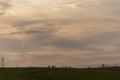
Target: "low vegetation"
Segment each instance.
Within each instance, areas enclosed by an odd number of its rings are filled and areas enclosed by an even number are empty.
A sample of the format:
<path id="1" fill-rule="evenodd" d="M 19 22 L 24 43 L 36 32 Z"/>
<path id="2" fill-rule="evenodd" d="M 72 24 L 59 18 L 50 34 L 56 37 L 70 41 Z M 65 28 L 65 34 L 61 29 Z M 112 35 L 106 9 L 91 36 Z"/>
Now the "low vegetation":
<path id="1" fill-rule="evenodd" d="M 0 80 L 120 80 L 120 68 L 102 68 L 96 69 L 98 68 L 94 69 L 96 68 L 84 69 L 80 69 L 64 68 L 1 68 L 0 71 Z"/>

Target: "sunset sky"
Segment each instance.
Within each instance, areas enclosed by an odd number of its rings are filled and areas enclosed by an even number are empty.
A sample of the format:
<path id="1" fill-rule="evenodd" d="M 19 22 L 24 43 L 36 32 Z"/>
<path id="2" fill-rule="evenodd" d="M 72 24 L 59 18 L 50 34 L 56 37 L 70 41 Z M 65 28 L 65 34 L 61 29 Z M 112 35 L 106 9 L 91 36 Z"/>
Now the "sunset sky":
<path id="1" fill-rule="evenodd" d="M 98 66 L 102 64 L 115 65 L 120 65 L 120 0 L 0 0 L 0 57 L 4 56 L 5 58 L 5 65 L 8 66 L 40 66 L 55 65 L 59 66 L 68 65 L 79 67 L 96 66 Z"/>

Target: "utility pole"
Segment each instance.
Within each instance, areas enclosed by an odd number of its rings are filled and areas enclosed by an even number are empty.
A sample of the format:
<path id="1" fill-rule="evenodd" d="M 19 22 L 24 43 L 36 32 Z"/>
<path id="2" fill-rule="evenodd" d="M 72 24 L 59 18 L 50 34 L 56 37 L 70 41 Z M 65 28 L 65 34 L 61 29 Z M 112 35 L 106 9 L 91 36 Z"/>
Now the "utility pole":
<path id="1" fill-rule="evenodd" d="M 4 57 L 2 55 L 2 68 L 4 68 Z"/>

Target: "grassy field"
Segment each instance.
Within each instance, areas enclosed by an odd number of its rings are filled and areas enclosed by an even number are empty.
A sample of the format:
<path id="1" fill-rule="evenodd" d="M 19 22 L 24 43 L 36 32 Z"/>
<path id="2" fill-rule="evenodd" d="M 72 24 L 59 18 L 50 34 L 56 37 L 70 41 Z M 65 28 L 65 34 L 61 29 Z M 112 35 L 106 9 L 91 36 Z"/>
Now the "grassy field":
<path id="1" fill-rule="evenodd" d="M 120 68 L 114 68 L 98 69 L 66 69 L 58 68 L 54 69 L 50 68 L 52 69 L 48 68 L 3 68 L 5 69 L 0 69 L 0 80 L 120 80 Z"/>

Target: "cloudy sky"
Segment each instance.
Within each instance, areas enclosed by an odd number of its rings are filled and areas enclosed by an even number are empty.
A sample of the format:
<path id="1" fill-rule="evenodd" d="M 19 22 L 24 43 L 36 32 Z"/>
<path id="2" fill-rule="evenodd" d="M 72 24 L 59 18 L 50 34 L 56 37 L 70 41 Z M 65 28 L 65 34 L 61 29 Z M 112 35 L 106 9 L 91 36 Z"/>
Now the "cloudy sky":
<path id="1" fill-rule="evenodd" d="M 120 10 L 120 0 L 0 0 L 0 56 L 4 56 L 5 58 L 5 65 L 8 66 L 31 66 L 29 65 L 40 66 L 55 65 L 59 66 L 68 65 L 80 67 L 95 66 L 97 66 L 101 64 L 116 65 L 120 65 Z"/>

